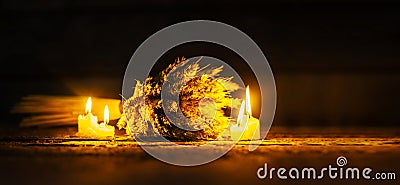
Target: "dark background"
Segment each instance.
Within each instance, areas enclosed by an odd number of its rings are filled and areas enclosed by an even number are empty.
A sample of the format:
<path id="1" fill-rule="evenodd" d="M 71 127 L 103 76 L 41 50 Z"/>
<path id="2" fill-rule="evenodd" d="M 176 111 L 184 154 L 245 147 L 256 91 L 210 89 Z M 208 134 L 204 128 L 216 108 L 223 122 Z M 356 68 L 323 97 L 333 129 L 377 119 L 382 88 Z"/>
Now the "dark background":
<path id="1" fill-rule="evenodd" d="M 31 94 L 78 95 L 88 95 L 113 98 L 120 98 L 123 75 L 132 54 L 145 39 L 157 31 L 169 25 L 183 21 L 198 19 L 214 20 L 226 23 L 238 28 L 250 36 L 259 46 L 268 58 L 276 79 L 278 100 L 275 125 L 299 125 L 342 126 L 346 125 L 397 126 L 400 120 L 399 96 L 400 92 L 400 4 L 390 1 L 322 1 L 315 0 L 299 1 L 264 1 L 260 2 L 248 0 L 242 2 L 220 1 L 169 1 L 143 0 L 139 1 L 121 0 L 106 1 L 102 0 L 77 1 L 73 0 L 45 0 L 37 1 L 3 0 L 1 4 L 1 22 L 0 37 L 2 50 L 0 57 L 1 64 L 0 73 L 1 92 L 0 94 L 2 126 L 16 126 L 19 118 L 9 113 L 10 107 L 19 101 L 21 97 Z"/>

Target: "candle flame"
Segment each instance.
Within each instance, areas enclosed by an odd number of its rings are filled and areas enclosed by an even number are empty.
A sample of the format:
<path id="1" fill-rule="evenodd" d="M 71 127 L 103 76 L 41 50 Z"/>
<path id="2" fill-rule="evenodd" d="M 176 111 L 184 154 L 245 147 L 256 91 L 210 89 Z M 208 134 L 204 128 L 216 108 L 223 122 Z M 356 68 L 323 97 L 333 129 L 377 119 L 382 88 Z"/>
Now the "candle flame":
<path id="1" fill-rule="evenodd" d="M 87 101 L 85 110 L 86 114 L 91 113 L 92 104 L 92 100 L 90 96 Z"/>
<path id="2" fill-rule="evenodd" d="M 246 115 L 247 113 L 250 117 L 252 114 L 251 108 L 250 97 L 250 93 L 249 86 L 247 86 L 246 89 L 246 104 L 245 102 L 246 106 Z"/>
<path id="3" fill-rule="evenodd" d="M 237 123 L 238 125 L 245 124 L 246 126 L 248 118 L 250 118 L 252 114 L 250 100 L 250 95 L 249 86 L 247 86 L 246 89 L 246 96 L 245 100 L 243 100 L 238 114 Z"/>
<path id="4" fill-rule="evenodd" d="M 108 105 L 105 105 L 104 112 L 104 123 L 106 123 L 106 125 L 109 121 L 109 110 Z"/>

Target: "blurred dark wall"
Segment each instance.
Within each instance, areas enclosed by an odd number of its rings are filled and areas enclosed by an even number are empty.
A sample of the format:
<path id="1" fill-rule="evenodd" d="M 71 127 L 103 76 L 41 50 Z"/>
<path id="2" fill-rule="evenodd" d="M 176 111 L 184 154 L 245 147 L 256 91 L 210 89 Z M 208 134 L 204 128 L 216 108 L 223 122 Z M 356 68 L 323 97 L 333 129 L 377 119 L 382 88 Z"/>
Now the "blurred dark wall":
<path id="1" fill-rule="evenodd" d="M 14 118 L 9 113 L 9 108 L 23 96 L 30 94 L 63 94 L 90 95 L 119 98 L 124 70 L 136 48 L 149 36 L 162 28 L 185 20 L 202 19 L 216 20 L 235 26 L 247 34 L 259 45 L 266 55 L 274 72 L 277 84 L 278 100 L 275 124 L 286 125 L 355 125 L 394 126 L 399 123 L 400 65 L 400 5 L 394 1 L 312 1 L 245 1 L 240 3 L 228 1 L 158 1 L 152 0 L 140 1 L 118 0 L 109 1 L 93 0 L 86 1 L 64 0 L 57 1 L 51 0 L 33 1 L 5 0 L 1 2 L 1 27 L 0 31 L 2 51 L 1 56 L 0 81 L 2 85 L 1 104 L 2 119 Z"/>

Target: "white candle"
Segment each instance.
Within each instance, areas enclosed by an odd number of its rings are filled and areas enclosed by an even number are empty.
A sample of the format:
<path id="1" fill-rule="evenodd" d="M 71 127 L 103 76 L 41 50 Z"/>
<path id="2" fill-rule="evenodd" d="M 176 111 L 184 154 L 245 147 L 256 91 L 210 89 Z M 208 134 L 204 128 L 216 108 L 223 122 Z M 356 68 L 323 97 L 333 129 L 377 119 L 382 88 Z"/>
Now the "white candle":
<path id="1" fill-rule="evenodd" d="M 114 136 L 114 127 L 107 124 L 109 120 L 109 112 L 107 104 L 105 107 L 104 114 L 104 122 L 99 125 L 97 116 L 95 116 L 91 113 L 92 101 L 91 97 L 89 97 L 86 104 L 85 115 L 79 115 L 78 120 L 78 131 L 77 135 L 82 136 L 101 137 Z"/>
<path id="2" fill-rule="evenodd" d="M 100 124 L 99 128 L 98 129 L 98 135 L 105 136 L 112 136 L 113 138 L 115 129 L 113 126 L 109 125 L 107 125 L 109 121 L 109 112 L 108 105 L 105 105 L 104 112 L 104 122 Z"/>
<path id="3" fill-rule="evenodd" d="M 242 136 L 244 133 L 246 128 L 242 126 L 234 125 L 232 125 L 230 129 L 231 139 L 235 141 L 240 140 L 241 140 Z"/>
<path id="4" fill-rule="evenodd" d="M 78 120 L 78 134 L 81 135 L 93 135 L 97 132 L 96 131 L 95 129 L 98 123 L 98 118 L 91 113 L 92 102 L 91 97 L 89 97 L 86 104 L 85 115 L 79 115 Z"/>
<path id="5" fill-rule="evenodd" d="M 232 125 L 230 131 L 232 140 L 256 140 L 260 139 L 260 124 L 258 119 L 253 117 L 252 114 L 251 110 L 250 97 L 249 87 L 247 87 L 246 90 L 246 97 L 245 101 L 242 101 L 237 120 L 237 124 L 236 125 Z"/>

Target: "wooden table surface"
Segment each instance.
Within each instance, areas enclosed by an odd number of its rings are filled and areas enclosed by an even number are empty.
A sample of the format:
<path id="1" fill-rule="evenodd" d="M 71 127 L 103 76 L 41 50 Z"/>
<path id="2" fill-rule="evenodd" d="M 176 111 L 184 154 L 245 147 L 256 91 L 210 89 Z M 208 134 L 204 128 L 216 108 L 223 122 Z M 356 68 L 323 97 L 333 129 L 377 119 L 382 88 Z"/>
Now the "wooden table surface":
<path id="1" fill-rule="evenodd" d="M 251 152 L 247 151 L 248 141 L 240 142 L 230 151 L 219 159 L 204 165 L 193 167 L 180 167 L 164 163 L 152 157 L 140 148 L 139 144 L 131 138 L 121 135 L 117 137 L 115 141 L 90 138 L 82 138 L 74 136 L 77 128 L 71 127 L 49 128 L 1 129 L 0 150 L 0 165 L 2 169 L 0 177 L 5 184 L 132 184 L 313 184 L 341 184 L 345 183 L 360 184 L 399 184 L 400 165 L 400 132 L 398 128 L 335 128 L 297 127 L 293 128 L 283 127 L 272 127 L 267 137 L 259 148 Z M 257 169 L 261 167 L 267 162 L 269 166 L 292 168 L 313 167 L 318 168 L 336 164 L 336 159 L 339 155 L 347 158 L 349 167 L 372 167 L 374 171 L 389 172 L 395 172 L 398 180 L 333 180 L 325 178 L 321 180 L 281 180 L 276 178 L 260 180 L 256 176 Z M 149 144 L 168 149 L 169 145 L 165 143 L 157 142 Z M 181 142 L 182 145 L 193 145 L 199 144 L 203 142 Z M 221 145 L 227 141 L 221 141 Z"/>

